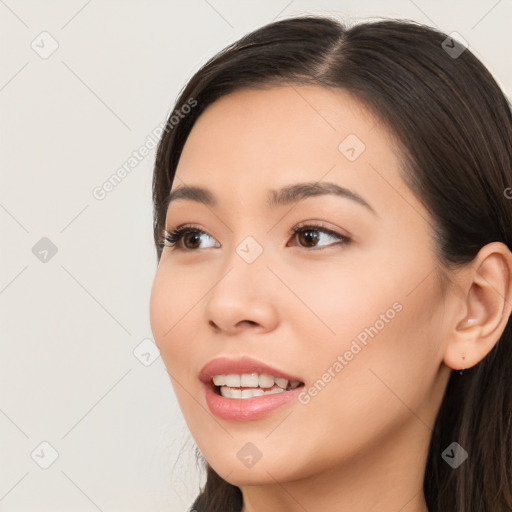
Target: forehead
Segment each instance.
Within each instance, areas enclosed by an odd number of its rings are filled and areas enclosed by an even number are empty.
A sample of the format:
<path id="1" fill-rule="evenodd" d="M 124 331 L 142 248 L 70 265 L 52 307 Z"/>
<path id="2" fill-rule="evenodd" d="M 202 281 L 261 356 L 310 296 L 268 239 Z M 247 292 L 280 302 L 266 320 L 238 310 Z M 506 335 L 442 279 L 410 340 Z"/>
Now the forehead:
<path id="1" fill-rule="evenodd" d="M 410 195 L 399 175 L 398 162 L 392 137 L 369 111 L 346 91 L 315 86 L 289 85 L 260 90 L 240 90 L 223 97 L 211 104 L 200 116 L 190 133 L 181 155 L 172 189 L 185 185 L 205 186 L 225 203 L 243 205 L 257 199 L 258 203 L 268 205 L 269 190 L 275 190 L 299 182 L 331 182 L 366 197 L 373 198 L 374 206 L 396 199 L 397 190 Z"/>
<path id="2" fill-rule="evenodd" d="M 381 135 L 377 132 L 371 133 L 377 122 L 375 117 L 347 92 L 339 89 L 291 84 L 286 86 L 275 87 L 267 89 L 243 89 L 227 95 L 214 102 L 205 110 L 196 122 L 188 138 L 186 146 L 195 145 L 198 136 L 203 149 L 217 156 L 236 153 L 237 146 L 242 146 L 245 153 L 258 156 L 258 160 L 271 160 L 273 156 L 296 155 L 296 159 L 313 149 L 338 155 L 339 150 L 338 145 L 346 136 L 351 134 L 373 147 Z"/>

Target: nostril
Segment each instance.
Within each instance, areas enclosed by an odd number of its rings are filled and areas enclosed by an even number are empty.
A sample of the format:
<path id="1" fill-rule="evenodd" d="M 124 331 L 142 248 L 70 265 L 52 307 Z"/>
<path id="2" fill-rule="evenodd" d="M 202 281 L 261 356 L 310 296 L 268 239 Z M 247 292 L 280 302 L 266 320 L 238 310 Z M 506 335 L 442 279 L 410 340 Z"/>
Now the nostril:
<path id="1" fill-rule="evenodd" d="M 242 324 L 246 323 L 252 325 L 258 325 L 258 323 L 254 321 L 246 320 L 242 320 L 244 321 L 241 321 L 237 324 Z"/>

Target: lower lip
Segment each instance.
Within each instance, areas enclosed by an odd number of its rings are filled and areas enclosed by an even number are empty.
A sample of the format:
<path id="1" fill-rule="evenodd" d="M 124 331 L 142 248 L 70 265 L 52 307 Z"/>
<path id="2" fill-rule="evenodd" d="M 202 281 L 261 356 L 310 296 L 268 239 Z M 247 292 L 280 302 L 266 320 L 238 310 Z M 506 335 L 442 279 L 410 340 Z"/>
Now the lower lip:
<path id="1" fill-rule="evenodd" d="M 304 386 L 300 386 L 292 390 L 273 394 L 243 399 L 234 399 L 226 398 L 216 393 L 211 385 L 205 383 L 206 402 L 212 414 L 221 419 L 236 421 L 249 421 L 259 419 L 265 417 L 276 409 L 296 399 L 303 389 Z"/>

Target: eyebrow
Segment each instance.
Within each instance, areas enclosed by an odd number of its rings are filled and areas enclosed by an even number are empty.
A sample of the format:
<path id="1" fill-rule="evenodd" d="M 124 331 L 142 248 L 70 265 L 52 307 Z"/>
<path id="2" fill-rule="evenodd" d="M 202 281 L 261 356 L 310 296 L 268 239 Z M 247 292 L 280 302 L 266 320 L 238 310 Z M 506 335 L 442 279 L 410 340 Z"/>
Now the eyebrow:
<path id="1" fill-rule="evenodd" d="M 267 207 L 272 208 L 276 208 L 280 206 L 291 204 L 310 197 L 326 195 L 333 195 L 351 200 L 363 206 L 376 215 L 375 211 L 370 204 L 359 195 L 349 189 L 330 182 L 306 182 L 286 186 L 277 190 L 270 190 L 267 199 Z M 214 207 L 218 205 L 218 201 L 210 190 L 197 186 L 180 186 L 171 192 L 167 197 L 165 204 L 166 211 L 171 203 L 180 200 L 187 200 L 202 203 L 208 206 Z"/>

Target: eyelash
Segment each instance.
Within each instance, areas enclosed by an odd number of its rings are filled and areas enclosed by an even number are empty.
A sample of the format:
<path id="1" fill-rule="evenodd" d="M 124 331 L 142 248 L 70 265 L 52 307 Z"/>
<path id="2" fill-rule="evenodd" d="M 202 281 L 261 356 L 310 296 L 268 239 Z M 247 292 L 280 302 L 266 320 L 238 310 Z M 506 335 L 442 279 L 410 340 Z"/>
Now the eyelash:
<path id="1" fill-rule="evenodd" d="M 205 234 L 211 237 L 207 232 L 189 224 L 184 224 L 186 225 L 179 226 L 170 232 L 166 231 L 161 244 L 159 245 L 163 248 L 168 247 L 173 250 L 179 250 L 191 252 L 196 251 L 200 249 L 193 249 L 181 248 L 177 245 L 185 235 L 190 233 Z M 291 233 L 294 237 L 303 232 L 310 231 L 317 231 L 328 235 L 338 239 L 344 246 L 351 242 L 350 238 L 317 224 L 303 224 L 292 228 Z M 311 248 L 303 247 L 310 250 L 321 250 L 335 244 L 331 244 L 318 248 L 313 247 Z"/>

